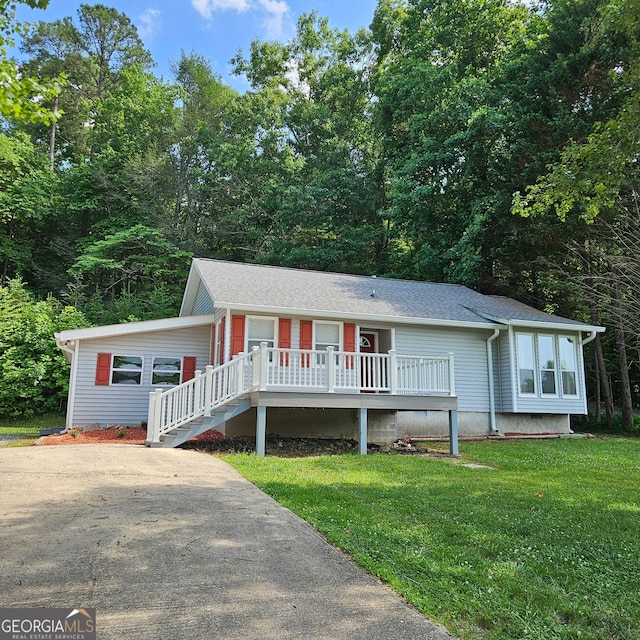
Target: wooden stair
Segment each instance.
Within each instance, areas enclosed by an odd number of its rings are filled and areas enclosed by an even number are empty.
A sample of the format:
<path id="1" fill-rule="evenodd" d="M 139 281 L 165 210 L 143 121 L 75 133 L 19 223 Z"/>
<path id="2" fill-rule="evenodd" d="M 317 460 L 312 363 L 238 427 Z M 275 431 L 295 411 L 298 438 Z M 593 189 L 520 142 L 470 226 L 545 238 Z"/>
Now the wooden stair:
<path id="1" fill-rule="evenodd" d="M 196 418 L 189 423 L 176 428 L 160 437 L 160 443 L 151 443 L 147 446 L 154 448 L 174 448 L 203 433 L 211 429 L 215 429 L 223 434 L 225 433 L 225 422 L 247 411 L 251 406 L 249 398 L 236 398 L 226 404 L 216 408 L 210 416 Z"/>

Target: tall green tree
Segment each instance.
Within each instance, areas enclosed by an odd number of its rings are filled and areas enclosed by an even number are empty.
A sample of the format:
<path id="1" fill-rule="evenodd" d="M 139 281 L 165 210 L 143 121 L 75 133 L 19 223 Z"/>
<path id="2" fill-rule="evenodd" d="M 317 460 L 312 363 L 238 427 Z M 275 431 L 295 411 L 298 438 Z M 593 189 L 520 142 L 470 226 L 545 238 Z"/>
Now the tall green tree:
<path id="1" fill-rule="evenodd" d="M 592 301 L 594 318 L 606 322 L 613 330 L 618 368 L 618 395 L 625 426 L 630 429 L 633 424 L 632 376 L 640 376 L 639 368 L 630 366 L 629 350 L 638 351 L 637 329 L 640 325 L 640 289 L 638 285 L 638 223 L 640 195 L 640 175 L 637 164 L 640 151 L 640 46 L 638 35 L 640 21 L 640 4 L 635 0 L 601 3 L 593 16 L 588 38 L 589 47 L 609 52 L 592 71 L 592 76 L 601 76 L 600 86 L 607 90 L 592 98 L 588 106 L 596 120 L 585 136 L 573 135 L 556 160 L 547 166 L 547 171 L 530 184 L 524 193 L 516 192 L 513 203 L 514 213 L 547 219 L 549 212 L 566 226 L 575 226 L 577 219 L 588 222 L 587 241 L 580 246 L 578 268 L 573 278 L 585 298 Z M 598 365 L 601 375 L 604 362 Z"/>
<path id="2" fill-rule="evenodd" d="M 120 73 L 135 66 L 147 71 L 153 64 L 150 54 L 145 50 L 136 28 L 125 14 L 101 4 L 81 4 L 77 12 L 77 22 L 70 17 L 48 23 L 41 21 L 22 43 L 22 51 L 29 56 L 28 69 L 42 73 L 64 73 L 68 81 L 54 104 L 66 114 L 50 130 L 48 135 L 39 135 L 41 139 L 48 141 L 50 157 L 77 161 L 91 155 L 96 149 L 92 135 L 93 127 L 100 110 L 101 101 L 111 95 L 120 83 Z"/>
<path id="3" fill-rule="evenodd" d="M 313 13 L 299 18 L 296 37 L 288 44 L 253 42 L 248 59 L 240 55 L 235 60 L 237 73 L 245 74 L 252 88 L 242 99 L 245 118 L 252 128 L 255 142 L 248 159 L 251 175 L 256 175 L 258 188 L 249 201 L 244 216 L 254 231 L 255 259 L 294 266 L 362 272 L 385 272 L 388 243 L 384 220 L 378 215 L 385 202 L 379 144 L 371 125 L 374 97 L 372 91 L 373 47 L 369 34 L 363 30 L 355 34 L 330 28 L 327 20 Z"/>

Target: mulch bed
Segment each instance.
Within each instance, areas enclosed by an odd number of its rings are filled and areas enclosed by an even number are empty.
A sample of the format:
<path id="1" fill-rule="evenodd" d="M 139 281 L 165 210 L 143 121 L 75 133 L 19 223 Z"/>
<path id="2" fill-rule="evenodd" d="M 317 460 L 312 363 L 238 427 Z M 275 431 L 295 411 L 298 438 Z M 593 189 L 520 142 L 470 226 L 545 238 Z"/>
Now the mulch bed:
<path id="1" fill-rule="evenodd" d="M 145 428 L 135 427 L 116 427 L 96 430 L 84 431 L 80 429 L 74 429 L 65 434 L 52 435 L 44 437 L 38 440 L 37 445 L 97 444 L 98 443 L 121 444 L 130 444 L 143 445 L 146 439 L 147 432 Z M 223 435 L 217 431 L 210 430 L 192 439 L 192 442 L 206 442 L 224 439 Z"/>

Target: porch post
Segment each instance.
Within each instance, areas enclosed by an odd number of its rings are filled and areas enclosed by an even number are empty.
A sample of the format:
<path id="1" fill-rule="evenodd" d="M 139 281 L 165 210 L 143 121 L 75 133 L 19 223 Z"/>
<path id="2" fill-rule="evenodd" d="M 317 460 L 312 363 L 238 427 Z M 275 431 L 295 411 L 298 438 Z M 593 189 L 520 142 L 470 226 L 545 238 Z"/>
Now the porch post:
<path id="1" fill-rule="evenodd" d="M 449 425 L 450 455 L 455 456 L 459 455 L 458 442 L 458 433 L 457 414 L 457 410 L 449 410 Z"/>
<path id="2" fill-rule="evenodd" d="M 359 455 L 367 455 L 367 415 L 368 411 L 367 408 L 360 408 L 358 411 L 359 435 Z"/>
<path id="3" fill-rule="evenodd" d="M 267 387 L 268 369 L 268 343 L 264 342 L 260 342 L 260 374 L 259 391 L 265 391 Z"/>
<path id="4" fill-rule="evenodd" d="M 256 455 L 260 457 L 265 457 L 266 441 L 266 418 L 267 406 L 258 406 L 257 409 L 256 438 Z"/>
<path id="5" fill-rule="evenodd" d="M 204 402 L 205 406 L 205 413 L 204 415 L 208 417 L 211 416 L 211 410 L 213 403 L 214 399 L 213 380 L 213 375 L 214 365 L 206 365 L 205 382 L 205 398 Z"/>
<path id="6" fill-rule="evenodd" d="M 456 396 L 455 387 L 454 361 L 454 353 L 449 351 L 449 396 Z"/>
<path id="7" fill-rule="evenodd" d="M 327 389 L 328 393 L 335 393 L 336 372 L 335 368 L 334 347 L 329 345 L 326 350 L 327 351 L 326 358 Z"/>
<path id="8" fill-rule="evenodd" d="M 162 389 L 157 389 L 154 391 L 150 392 L 149 403 L 149 408 L 147 426 L 147 438 L 145 444 L 149 445 L 159 443 L 160 436 L 159 431 L 161 419 L 161 403 Z"/>
<path id="9" fill-rule="evenodd" d="M 396 350 L 392 349 L 388 351 L 389 361 L 389 379 L 390 393 L 393 395 L 397 394 L 398 380 L 397 357 Z"/>

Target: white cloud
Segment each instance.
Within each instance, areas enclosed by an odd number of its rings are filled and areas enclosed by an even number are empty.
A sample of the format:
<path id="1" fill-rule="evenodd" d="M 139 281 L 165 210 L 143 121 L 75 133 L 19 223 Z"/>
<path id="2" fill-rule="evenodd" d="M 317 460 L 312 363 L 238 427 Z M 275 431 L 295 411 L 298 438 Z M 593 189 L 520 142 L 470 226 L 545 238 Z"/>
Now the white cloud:
<path id="1" fill-rule="evenodd" d="M 285 0 L 258 0 L 259 4 L 267 14 L 267 16 L 264 22 L 267 32 L 268 37 L 272 39 L 279 39 L 283 37 L 291 19 L 290 12 L 290 8 L 288 4 Z M 285 20 L 287 23 L 285 26 Z"/>
<path id="2" fill-rule="evenodd" d="M 242 13 L 250 9 L 250 5 L 248 0 L 192 0 L 191 4 L 201 16 L 207 19 L 211 19 L 214 12 L 219 11 L 231 10 L 240 13 Z"/>
<path id="3" fill-rule="evenodd" d="M 161 23 L 161 11 L 150 8 L 145 10 L 142 14 L 138 16 L 138 31 L 142 40 L 146 40 L 151 38 L 160 31 Z"/>

